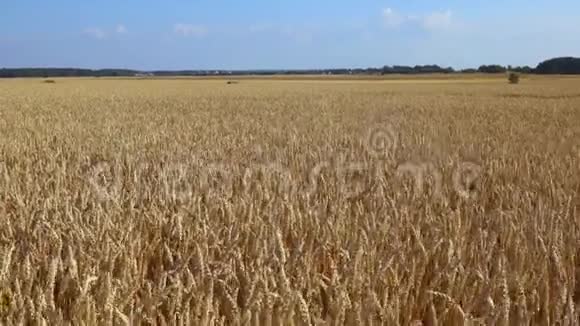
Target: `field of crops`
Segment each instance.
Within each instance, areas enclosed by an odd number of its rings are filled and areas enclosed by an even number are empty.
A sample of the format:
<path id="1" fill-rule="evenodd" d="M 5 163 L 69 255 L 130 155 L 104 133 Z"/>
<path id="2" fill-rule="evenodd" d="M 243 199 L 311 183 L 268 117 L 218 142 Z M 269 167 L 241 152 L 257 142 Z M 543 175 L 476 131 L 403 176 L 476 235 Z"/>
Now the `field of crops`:
<path id="1" fill-rule="evenodd" d="M 284 325 L 578 325 L 580 317 L 580 78 L 523 78 L 519 85 L 509 85 L 503 76 L 495 78 L 395 80 L 243 79 L 229 85 L 226 80 L 178 79 L 171 80 L 59 79 L 49 84 L 39 80 L 0 80 L 0 324 L 14 325 Z"/>

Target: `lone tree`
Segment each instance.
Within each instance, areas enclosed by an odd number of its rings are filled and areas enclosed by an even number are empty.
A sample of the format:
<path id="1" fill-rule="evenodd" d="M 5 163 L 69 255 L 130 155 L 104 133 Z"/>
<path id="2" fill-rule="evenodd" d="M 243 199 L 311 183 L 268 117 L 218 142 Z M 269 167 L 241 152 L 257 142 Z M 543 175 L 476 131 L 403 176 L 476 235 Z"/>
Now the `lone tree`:
<path id="1" fill-rule="evenodd" d="M 508 79 L 510 84 L 518 84 L 520 80 L 520 74 L 516 72 L 510 72 L 508 75 Z"/>

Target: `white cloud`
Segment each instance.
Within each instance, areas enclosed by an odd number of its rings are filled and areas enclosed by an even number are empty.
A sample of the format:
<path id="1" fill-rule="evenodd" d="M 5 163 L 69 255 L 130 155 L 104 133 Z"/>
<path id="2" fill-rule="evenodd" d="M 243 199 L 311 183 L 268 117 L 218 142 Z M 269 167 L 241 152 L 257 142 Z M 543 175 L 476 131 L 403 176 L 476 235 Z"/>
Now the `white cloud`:
<path id="1" fill-rule="evenodd" d="M 85 34 L 97 39 L 101 39 L 100 40 L 107 38 L 107 34 L 103 29 L 99 28 L 87 28 L 82 32 Z"/>
<path id="2" fill-rule="evenodd" d="M 115 30 L 117 34 L 124 34 L 128 33 L 128 30 L 125 25 L 121 24 L 119 24 L 118 26 L 117 24 L 116 30 Z"/>
<path id="3" fill-rule="evenodd" d="M 426 30 L 431 31 L 443 29 L 446 29 L 452 26 L 453 22 L 453 16 L 451 10 L 443 11 L 436 11 L 425 14 L 413 14 L 415 13 L 407 14 L 400 13 L 390 8 L 385 8 L 382 12 L 383 23 L 388 28 L 395 28 L 406 24 L 417 25 Z"/>
<path id="4" fill-rule="evenodd" d="M 189 37 L 189 36 L 196 37 L 201 38 L 199 37 L 204 37 L 208 32 L 206 27 L 199 25 L 194 25 L 188 24 L 178 23 L 174 25 L 174 33 L 175 33 L 182 36 Z"/>
<path id="5" fill-rule="evenodd" d="M 403 24 L 407 19 L 407 18 L 394 11 L 393 9 L 389 8 L 385 8 L 382 13 L 383 21 L 386 26 L 390 28 L 397 27 Z"/>
<path id="6" fill-rule="evenodd" d="M 428 30 L 446 29 L 450 27 L 452 23 L 452 11 L 448 10 L 444 12 L 433 12 L 423 17 L 422 22 L 423 27 Z"/>

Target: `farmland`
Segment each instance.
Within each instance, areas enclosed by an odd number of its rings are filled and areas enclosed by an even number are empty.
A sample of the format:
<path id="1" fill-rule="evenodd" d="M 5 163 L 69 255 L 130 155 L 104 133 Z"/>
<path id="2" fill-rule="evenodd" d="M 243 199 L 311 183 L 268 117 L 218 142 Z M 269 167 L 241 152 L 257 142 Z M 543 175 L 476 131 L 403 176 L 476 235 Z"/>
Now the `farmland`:
<path id="1" fill-rule="evenodd" d="M 580 77 L 524 77 L 519 85 L 509 85 L 504 77 L 429 77 L 376 79 L 323 77 L 244 78 L 231 85 L 224 79 L 57 79 L 50 85 L 39 79 L 0 80 L 0 324 L 149 325 L 419 325 L 575 325 L 580 316 Z"/>

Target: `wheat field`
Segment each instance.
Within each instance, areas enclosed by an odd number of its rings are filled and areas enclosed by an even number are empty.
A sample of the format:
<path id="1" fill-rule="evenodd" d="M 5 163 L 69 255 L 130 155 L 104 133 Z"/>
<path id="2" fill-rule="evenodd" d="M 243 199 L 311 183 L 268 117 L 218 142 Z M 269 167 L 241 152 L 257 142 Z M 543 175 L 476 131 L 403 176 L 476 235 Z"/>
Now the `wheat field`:
<path id="1" fill-rule="evenodd" d="M 0 80 L 0 325 L 579 325 L 580 313 L 580 79 L 527 77 L 518 85 L 508 85 L 504 76 L 496 78 L 396 80 L 274 79 L 248 78 L 231 85 L 220 79 L 133 80 L 129 79 L 58 79 L 51 85 L 36 79 Z"/>

